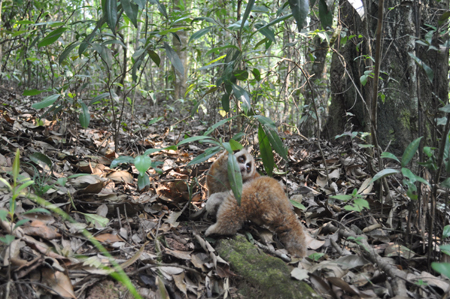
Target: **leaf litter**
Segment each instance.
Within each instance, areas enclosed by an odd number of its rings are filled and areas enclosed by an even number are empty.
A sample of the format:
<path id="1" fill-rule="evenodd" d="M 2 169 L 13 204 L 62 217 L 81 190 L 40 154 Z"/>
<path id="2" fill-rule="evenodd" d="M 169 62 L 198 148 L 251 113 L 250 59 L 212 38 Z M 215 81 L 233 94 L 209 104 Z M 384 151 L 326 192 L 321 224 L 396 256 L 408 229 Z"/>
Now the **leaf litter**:
<path id="1" fill-rule="evenodd" d="M 207 218 L 191 219 L 206 201 L 205 175 L 214 158 L 192 167 L 185 166 L 209 147 L 201 143 L 185 144 L 176 150 L 164 150 L 149 154 L 152 162 L 159 162 L 160 172 L 152 168 L 146 172 L 151 184 L 140 190 L 138 183 L 139 170 L 133 164 L 125 163 L 110 169 L 112 161 L 120 155 L 114 151 L 113 138 L 107 125 L 94 114 L 91 129 L 84 130 L 75 125 L 63 127 L 59 122 L 48 121 L 38 124 L 38 113 L 26 104 L 18 107 L 14 97 L 3 96 L 0 123 L 1 139 L 0 176 L 10 182 L 15 150 L 19 148 L 21 156 L 20 177 L 30 177 L 35 183 L 25 190 L 39 195 L 71 215 L 77 223 L 70 223 L 56 213 L 26 212 L 40 207 L 26 197 L 18 197 L 14 221 L 0 220 L 0 236 L 14 235 L 9 246 L 0 242 L 1 256 L 0 284 L 6 286 L 0 292 L 27 298 L 54 295 L 66 298 L 132 298 L 127 288 L 109 278 L 111 259 L 98 250 L 81 232 L 86 229 L 106 248 L 144 298 L 201 298 L 223 296 L 242 298 L 238 291 L 237 274 L 226 260 L 217 254 L 211 239 L 205 239 L 203 232 L 213 222 Z M 270 231 L 253 224 L 241 232 L 250 235 L 256 246 L 290 264 L 292 279 L 305 281 L 324 297 L 358 297 L 369 298 L 403 296 L 440 298 L 449 291 L 449 280 L 430 270 L 426 256 L 428 235 L 424 219 L 407 219 L 410 202 L 395 175 L 388 178 L 389 190 L 381 200 L 377 197 L 368 167 L 369 156 L 351 140 L 333 145 L 326 141 L 308 140 L 286 132 L 283 137 L 288 149 L 289 165 L 278 156 L 276 162 L 279 170 L 287 170 L 287 174 L 276 176 L 285 186 L 295 210 L 308 232 L 308 258 L 301 260 L 289 258 Z M 189 126 L 191 136 L 201 136 L 207 128 L 197 119 L 171 130 L 171 120 L 166 118 L 146 129 L 140 121 L 133 125 L 140 130 L 121 131 L 120 156 L 137 157 L 150 148 L 165 148 L 180 141 Z M 0 211 L 9 211 L 11 194 L 5 185 L 0 181 Z M 437 209 L 436 221 L 442 223 L 448 217 L 445 210 Z M 407 241 L 404 232 L 408 225 L 413 227 Z M 256 132 L 246 132 L 249 141 Z M 248 142 L 250 149 L 257 150 L 256 146 Z M 424 201 L 429 192 L 424 186 Z M 317 146 L 319 141 L 325 157 Z M 259 161 L 259 172 L 264 169 Z M 12 229 L 21 220 L 21 225 Z M 366 207 L 360 199 L 367 201 Z"/>

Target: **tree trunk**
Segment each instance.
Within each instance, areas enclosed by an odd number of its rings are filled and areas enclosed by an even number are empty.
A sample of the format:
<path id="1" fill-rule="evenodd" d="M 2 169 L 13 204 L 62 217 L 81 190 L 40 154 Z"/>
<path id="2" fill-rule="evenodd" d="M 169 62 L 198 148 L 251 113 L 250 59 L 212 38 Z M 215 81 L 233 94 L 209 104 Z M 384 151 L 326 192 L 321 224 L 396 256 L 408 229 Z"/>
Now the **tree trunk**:
<path id="1" fill-rule="evenodd" d="M 425 115 L 431 115 L 424 128 L 431 128 L 435 119 L 440 100 L 446 101 L 448 89 L 448 51 L 440 52 L 417 44 L 414 38 L 416 34 L 413 2 L 400 6 L 397 1 L 388 0 L 385 5 L 385 13 L 382 36 L 383 41 L 382 48 L 378 97 L 373 97 L 378 100 L 377 133 L 378 141 L 383 149 L 391 142 L 390 151 L 400 154 L 413 139 L 418 137 L 418 108 L 420 103 Z M 345 43 L 342 39 L 337 43 L 337 51 L 333 54 L 330 75 L 332 98 L 327 123 L 322 133 L 326 138 L 332 138 L 346 131 L 367 131 L 370 119 L 369 106 L 371 92 L 370 81 L 364 86 L 360 79 L 366 71 L 373 72 L 372 64 L 368 52 L 376 46 L 374 38 L 377 22 L 378 3 L 373 1 L 367 1 L 366 16 L 363 22 L 348 1 L 340 0 L 340 23 L 348 26 L 347 36 L 354 36 Z M 442 2 L 424 1 L 419 6 L 421 18 L 418 28 L 421 28 L 420 39 L 425 41 L 425 36 L 431 29 L 427 24 L 437 27 L 440 14 L 449 6 Z M 424 71 L 414 60 L 415 55 L 434 71 L 434 79 L 430 83 Z M 438 40 L 435 32 L 432 43 L 437 48 L 444 41 Z"/>

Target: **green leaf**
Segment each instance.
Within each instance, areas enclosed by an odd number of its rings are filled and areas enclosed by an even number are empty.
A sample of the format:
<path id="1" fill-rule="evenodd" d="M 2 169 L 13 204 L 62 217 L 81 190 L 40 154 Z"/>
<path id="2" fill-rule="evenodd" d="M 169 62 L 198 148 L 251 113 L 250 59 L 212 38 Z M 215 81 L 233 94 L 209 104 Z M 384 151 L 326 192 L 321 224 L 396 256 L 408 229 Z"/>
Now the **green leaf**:
<path id="1" fill-rule="evenodd" d="M 229 143 L 231 148 L 234 151 L 232 152 L 237 151 L 244 149 L 243 148 L 243 146 L 237 141 L 233 139 L 230 139 Z"/>
<path id="2" fill-rule="evenodd" d="M 12 175 L 13 175 L 14 183 L 14 187 L 15 185 L 19 175 L 20 167 L 20 152 L 18 148 L 16 151 L 15 158 L 13 162 Z"/>
<path id="3" fill-rule="evenodd" d="M 255 24 L 255 27 L 257 30 L 258 31 L 269 40 L 273 42 L 274 43 L 276 43 L 275 35 L 272 29 L 269 28 L 262 24 Z"/>
<path id="4" fill-rule="evenodd" d="M 216 27 L 214 26 L 210 26 L 199 30 L 191 35 L 191 36 L 188 43 L 189 43 L 194 40 L 198 39 L 204 35 L 210 32 L 212 28 Z"/>
<path id="5" fill-rule="evenodd" d="M 450 263 L 442 263 L 432 262 L 431 266 L 435 271 L 444 275 L 448 278 L 450 278 Z"/>
<path id="6" fill-rule="evenodd" d="M 308 14 L 309 10 L 308 0 L 289 0 L 288 2 L 295 20 L 297 24 L 298 32 L 301 32 L 301 30 Z"/>
<path id="7" fill-rule="evenodd" d="M 5 237 L 0 237 L 0 242 L 4 243 L 4 244 L 8 245 L 12 243 L 14 240 L 16 238 L 12 235 L 6 234 L 8 235 L 3 236 Z"/>
<path id="8" fill-rule="evenodd" d="M 195 136 L 191 137 L 184 139 L 177 144 L 178 147 L 183 144 L 195 141 L 202 140 L 208 141 L 212 141 L 211 137 L 209 136 Z"/>
<path id="9" fill-rule="evenodd" d="M 234 154 L 229 152 L 228 155 L 228 179 L 230 183 L 233 193 L 236 199 L 239 206 L 241 202 L 242 188 L 243 183 L 239 165 Z"/>
<path id="10" fill-rule="evenodd" d="M 288 19 L 293 16 L 292 12 L 291 14 L 286 15 L 278 18 L 270 22 L 257 30 L 258 31 L 260 31 L 271 26 L 287 19 Z"/>
<path id="11" fill-rule="evenodd" d="M 44 98 L 41 102 L 33 104 L 32 107 L 32 108 L 36 109 L 40 109 L 45 108 L 53 104 L 60 96 L 60 94 L 55 94 Z"/>
<path id="12" fill-rule="evenodd" d="M 362 198 L 358 198 L 354 199 L 354 204 L 358 206 L 358 207 L 370 209 L 370 207 L 367 200 L 366 200 Z"/>
<path id="13" fill-rule="evenodd" d="M 98 215 L 96 214 L 91 214 L 85 213 L 79 212 L 84 215 L 87 222 L 90 223 L 94 224 L 96 226 L 100 225 L 98 226 L 104 227 L 109 223 L 109 219 Z"/>
<path id="14" fill-rule="evenodd" d="M 381 178 L 390 175 L 400 173 L 400 171 L 396 169 L 392 169 L 388 168 L 389 169 L 385 169 L 379 172 L 372 178 L 371 183 L 372 183 Z"/>
<path id="15" fill-rule="evenodd" d="M 319 0 L 319 18 L 323 29 L 331 28 L 332 27 L 333 19 L 332 9 L 329 8 L 325 0 Z"/>
<path id="16" fill-rule="evenodd" d="M 393 154 L 388 152 L 383 152 L 380 156 L 381 158 L 385 158 L 392 159 L 400 163 L 399 159 Z"/>
<path id="17" fill-rule="evenodd" d="M 148 53 L 150 57 L 157 66 L 159 67 L 160 65 L 161 58 L 159 56 L 155 51 L 151 50 L 147 50 Z"/>
<path id="18" fill-rule="evenodd" d="M 134 163 L 134 158 L 130 156 L 120 156 L 120 157 L 113 160 L 110 166 L 110 168 L 114 168 L 118 166 L 119 164 L 126 163 Z"/>
<path id="19" fill-rule="evenodd" d="M 416 178 L 415 174 L 413 174 L 411 170 L 407 168 L 402 167 L 401 171 L 403 175 L 404 176 L 408 178 L 411 182 L 411 183 L 415 183 L 416 182 Z"/>
<path id="20" fill-rule="evenodd" d="M 79 120 L 82 127 L 85 129 L 89 126 L 90 120 L 90 115 L 88 107 L 84 102 L 81 103 L 82 109 L 82 111 L 79 116 Z"/>
<path id="21" fill-rule="evenodd" d="M 68 28 L 63 27 L 59 27 L 61 28 L 58 28 L 49 33 L 46 37 L 43 38 L 41 42 L 38 43 L 38 48 L 49 45 L 55 42 Z"/>
<path id="22" fill-rule="evenodd" d="M 110 96 L 110 93 L 106 92 L 104 93 L 103 93 L 97 96 L 89 102 L 88 106 L 90 106 L 94 104 L 100 103 L 101 100 Z"/>
<path id="23" fill-rule="evenodd" d="M 150 185 L 150 183 L 148 175 L 145 173 L 139 174 L 138 177 L 138 190 L 144 190 L 146 187 Z"/>
<path id="24" fill-rule="evenodd" d="M 8 220 L 7 219 L 8 214 L 9 214 L 7 210 L 0 210 L 0 220 L 4 221 Z"/>
<path id="25" fill-rule="evenodd" d="M 177 53 L 165 42 L 164 43 L 164 47 L 169 58 L 171 62 L 174 67 L 179 73 L 183 78 L 184 76 L 184 67 Z"/>
<path id="26" fill-rule="evenodd" d="M 249 0 L 245 11 L 242 17 L 241 22 L 240 32 L 242 32 L 243 29 L 251 11 L 255 2 L 255 0 Z"/>
<path id="27" fill-rule="evenodd" d="M 444 238 L 442 239 L 450 237 L 450 225 L 446 225 L 443 230 L 443 234 L 442 238 Z"/>
<path id="28" fill-rule="evenodd" d="M 227 93 L 225 93 L 222 97 L 221 99 L 222 107 L 226 112 L 229 112 L 230 110 L 230 95 Z"/>
<path id="29" fill-rule="evenodd" d="M 212 132 L 217 128 L 221 126 L 231 120 L 237 117 L 238 116 L 234 116 L 222 120 L 213 125 L 203 134 L 204 136 L 208 135 Z"/>
<path id="30" fill-rule="evenodd" d="M 270 146 L 270 142 L 261 125 L 262 124 L 259 124 L 258 131 L 258 139 L 260 151 L 260 153 L 263 163 L 263 165 L 268 176 L 272 176 L 275 163 L 274 160 L 274 156 L 272 151 L 272 147 Z"/>
<path id="31" fill-rule="evenodd" d="M 201 163 L 207 160 L 216 154 L 221 151 L 221 147 L 217 146 L 215 147 L 206 149 L 203 153 L 199 155 L 187 164 L 187 166 L 190 166 Z"/>
<path id="32" fill-rule="evenodd" d="M 298 202 L 291 200 L 290 199 L 291 204 L 296 208 L 303 210 L 303 211 L 306 210 L 306 207 L 302 204 Z"/>
<path id="33" fill-rule="evenodd" d="M 137 28 L 137 19 L 138 9 L 138 5 L 134 4 L 131 0 L 121 0 L 122 6 L 125 12 L 125 13 L 136 28 Z"/>
<path id="34" fill-rule="evenodd" d="M 80 43 L 81 42 L 76 41 L 74 42 L 68 46 L 66 48 L 61 54 L 59 58 L 59 64 L 61 64 L 67 57 L 73 49 L 77 47 Z"/>
<path id="35" fill-rule="evenodd" d="M 254 76 L 257 81 L 261 81 L 261 76 L 260 71 L 256 68 L 255 67 L 252 71 L 253 76 Z"/>
<path id="36" fill-rule="evenodd" d="M 134 164 L 136 168 L 140 173 L 140 174 L 144 174 L 152 165 L 151 158 L 147 155 L 141 155 L 134 158 Z"/>
<path id="37" fill-rule="evenodd" d="M 25 90 L 23 93 L 24 96 L 30 96 L 37 95 L 43 92 L 45 92 L 45 90 L 41 90 L 34 89 L 30 90 Z"/>
<path id="38" fill-rule="evenodd" d="M 102 10 L 109 28 L 110 28 L 114 35 L 115 35 L 115 29 L 118 18 L 117 13 L 117 0 L 102 0 Z"/>
<path id="39" fill-rule="evenodd" d="M 409 163 L 417 151 L 418 148 L 420 144 L 420 142 L 423 137 L 420 137 L 411 142 L 405 150 L 404 154 L 403 154 L 401 162 L 401 166 L 404 167 Z"/>
<path id="40" fill-rule="evenodd" d="M 243 108 L 245 114 L 248 114 L 248 112 L 251 108 L 250 99 L 250 97 L 247 91 L 241 87 L 233 83 L 231 83 L 232 85 L 233 93 L 237 99 L 243 103 L 242 109 Z"/>
<path id="41" fill-rule="evenodd" d="M 235 70 L 234 72 L 233 70 L 233 75 L 239 80 L 244 81 L 248 79 L 248 71 L 246 70 Z"/>
<path id="42" fill-rule="evenodd" d="M 256 115 L 254 116 L 259 122 L 263 128 L 265 133 L 269 139 L 269 141 L 273 149 L 287 162 L 288 162 L 287 151 L 284 145 L 279 136 L 274 122 L 270 119 L 264 116 L 260 115 Z"/>
<path id="43" fill-rule="evenodd" d="M 21 226 L 26 223 L 30 221 L 30 219 L 22 219 L 18 221 L 15 225 L 13 229 L 13 230 L 16 229 L 16 228 Z"/>
<path id="44" fill-rule="evenodd" d="M 441 187 L 445 188 L 450 189 L 450 177 L 446 178 L 441 184 L 440 183 Z"/>
<path id="45" fill-rule="evenodd" d="M 23 213 L 22 214 L 22 215 L 32 213 L 39 213 L 52 214 L 47 209 L 41 208 L 34 208 L 36 209 L 32 209 L 27 211 Z"/>
<path id="46" fill-rule="evenodd" d="M 408 53 L 411 58 L 424 70 L 428 79 L 430 83 L 433 83 L 434 73 L 434 71 L 420 59 L 411 53 Z"/>
<path id="47" fill-rule="evenodd" d="M 53 164 L 49 157 L 44 154 L 37 152 L 36 152 L 29 156 L 30 160 L 39 165 L 39 162 L 43 162 L 45 164 L 52 170 Z"/>

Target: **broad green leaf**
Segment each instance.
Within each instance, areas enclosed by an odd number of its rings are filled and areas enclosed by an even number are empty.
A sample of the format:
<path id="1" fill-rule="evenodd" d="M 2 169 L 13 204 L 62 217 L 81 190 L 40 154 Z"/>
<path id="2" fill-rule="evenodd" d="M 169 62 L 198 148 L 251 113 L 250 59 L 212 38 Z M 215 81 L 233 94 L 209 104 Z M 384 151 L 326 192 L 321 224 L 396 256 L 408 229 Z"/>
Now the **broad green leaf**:
<path id="1" fill-rule="evenodd" d="M 446 238 L 450 237 L 450 225 L 447 225 L 444 227 L 443 234 L 442 238 Z M 449 247 L 450 245 L 450 244 L 448 245 Z M 450 252 L 450 247 L 449 250 Z"/>
<path id="2" fill-rule="evenodd" d="M 434 71 L 420 59 L 411 53 L 408 53 L 411 58 L 424 70 L 428 79 L 430 83 L 433 83 L 434 73 Z"/>
<path id="3" fill-rule="evenodd" d="M 403 175 L 404 176 L 408 178 L 411 182 L 411 183 L 415 183 L 416 181 L 416 177 L 414 173 L 412 173 L 412 171 L 410 169 L 402 167 L 401 171 Z"/>
<path id="4" fill-rule="evenodd" d="M 417 151 L 418 148 L 420 144 L 420 142 L 423 137 L 420 137 L 410 143 L 407 148 L 406 148 L 401 160 L 401 166 L 404 167 L 409 163 Z"/>
<path id="5" fill-rule="evenodd" d="M 308 0 L 288 0 L 289 4 L 290 7 L 295 20 L 296 20 L 298 32 L 300 32 L 303 27 L 303 25 L 308 14 L 309 10 Z"/>
<path id="6" fill-rule="evenodd" d="M 382 158 L 386 158 L 395 160 L 400 163 L 400 162 L 397 157 L 393 154 L 389 152 L 384 152 L 379 156 Z"/>
<path id="7" fill-rule="evenodd" d="M 252 71 L 253 76 L 254 76 L 257 81 L 261 81 L 261 76 L 260 71 L 256 68 L 255 67 Z"/>
<path id="8" fill-rule="evenodd" d="M 211 137 L 209 136 L 194 136 L 192 137 L 191 137 L 184 139 L 177 144 L 177 146 L 179 146 L 183 144 L 195 141 L 203 140 L 208 142 L 212 141 Z"/>
<path id="9" fill-rule="evenodd" d="M 225 110 L 223 111 L 229 112 L 230 110 L 230 95 L 227 93 L 225 93 L 222 97 L 221 99 L 222 107 Z"/>
<path id="10" fill-rule="evenodd" d="M 16 229 L 16 228 L 21 226 L 26 223 L 30 221 L 30 219 L 22 219 L 18 221 L 15 225 L 13 229 L 13 230 Z"/>
<path id="11" fill-rule="evenodd" d="M 43 92 L 45 92 L 45 90 L 39 90 L 34 89 L 30 90 L 25 90 L 23 93 L 24 96 L 30 96 L 37 95 Z"/>
<path id="12" fill-rule="evenodd" d="M 114 35 L 115 35 L 115 29 L 117 22 L 118 18 L 117 11 L 117 0 L 102 0 L 102 10 L 106 20 L 108 27 L 110 28 Z"/>
<path id="13" fill-rule="evenodd" d="M 81 42 L 76 41 L 74 42 L 68 46 L 66 48 L 61 54 L 59 58 L 59 64 L 61 64 L 67 57 L 73 49 L 77 47 L 80 43 Z"/>
<path id="14" fill-rule="evenodd" d="M 441 187 L 445 188 L 450 189 L 450 177 L 446 178 L 441 184 L 440 183 Z"/>
<path id="15" fill-rule="evenodd" d="M 144 190 L 146 187 L 150 185 L 150 183 L 148 175 L 145 173 L 139 174 L 138 177 L 138 190 Z"/>
<path id="16" fill-rule="evenodd" d="M 68 28 L 62 27 L 56 29 L 51 32 L 38 43 L 38 48 L 54 43 Z"/>
<path id="17" fill-rule="evenodd" d="M 174 67 L 183 78 L 184 76 L 184 67 L 178 55 L 170 46 L 170 45 L 165 42 L 164 43 L 164 47 L 169 58 L 171 62 Z"/>
<path id="18" fill-rule="evenodd" d="M 232 152 L 237 151 L 244 149 L 243 148 L 243 146 L 237 141 L 233 139 L 230 139 L 229 143 L 231 148 L 234 151 Z"/>
<path id="19" fill-rule="evenodd" d="M 12 235 L 6 234 L 8 235 L 3 236 L 5 237 L 0 237 L 0 242 L 4 243 L 4 244 L 8 245 L 12 243 L 14 240 L 16 238 Z"/>
<path id="20" fill-rule="evenodd" d="M 134 158 L 130 156 L 120 156 L 112 161 L 110 165 L 110 168 L 114 168 L 118 166 L 119 164 L 126 163 L 134 163 Z"/>
<path id="21" fill-rule="evenodd" d="M 239 86 L 233 83 L 231 83 L 232 85 L 233 93 L 237 99 L 243 103 L 242 108 L 243 109 L 245 114 L 248 114 L 249 110 L 251 109 L 250 96 L 246 90 Z"/>
<path id="22" fill-rule="evenodd" d="M 190 166 L 201 163 L 207 160 L 216 154 L 221 151 L 221 147 L 217 146 L 215 147 L 206 149 L 203 153 L 199 155 L 187 164 L 187 166 Z"/>
<path id="23" fill-rule="evenodd" d="M 242 189 L 243 182 L 242 181 L 242 176 L 240 170 L 239 165 L 236 159 L 236 156 L 232 153 L 228 153 L 228 179 L 230 183 L 233 193 L 236 199 L 239 206 L 240 206 L 241 201 Z"/>
<path id="24" fill-rule="evenodd" d="M 287 162 L 288 162 L 287 150 L 286 149 L 282 141 L 279 136 L 274 122 L 270 119 L 264 116 L 260 115 L 253 116 L 257 119 L 262 126 L 264 130 L 265 134 L 266 134 L 273 149 Z"/>
<path id="25" fill-rule="evenodd" d="M 450 252 L 450 244 L 443 244 L 445 245 L 440 245 L 439 247 L 441 250 L 442 251 Z M 443 238 L 445 238 L 449 237 L 449 235 L 448 235 Z M 445 232 L 445 228 L 444 226 L 444 230 Z"/>
<path id="26" fill-rule="evenodd" d="M 152 165 L 151 158 L 147 155 L 140 155 L 134 158 L 134 164 L 136 168 L 140 173 L 140 174 L 144 174 L 151 166 Z"/>
<path id="27" fill-rule="evenodd" d="M 326 1 L 324 0 L 319 0 L 319 18 L 323 29 L 331 28 L 332 27 L 333 19 L 332 9 L 329 9 L 333 7 L 328 7 Z"/>
<path id="28" fill-rule="evenodd" d="M 204 35 L 210 32 L 211 29 L 215 27 L 216 26 L 211 26 L 198 30 L 197 32 L 193 33 L 189 39 L 189 43 L 194 40 L 198 39 Z"/>
<path id="29" fill-rule="evenodd" d="M 247 4 L 246 10 L 245 11 L 242 17 L 241 22 L 240 32 L 242 32 L 243 29 L 251 11 L 255 2 L 255 0 L 249 0 Z"/>
<path id="30" fill-rule="evenodd" d="M 391 175 L 394 174 L 400 173 L 400 171 L 396 169 L 392 169 L 388 168 L 389 169 L 385 169 L 379 172 L 373 177 L 371 181 L 372 183 L 381 178 L 385 176 Z"/>
<path id="31" fill-rule="evenodd" d="M 45 164 L 51 169 L 52 169 L 53 164 L 49 157 L 44 154 L 37 152 L 36 152 L 29 156 L 30 160 L 34 162 L 39 165 L 39 162 L 43 162 Z"/>
<path id="32" fill-rule="evenodd" d="M 243 81 L 244 81 L 248 79 L 248 71 L 246 70 L 236 70 L 232 73 L 238 80 Z"/>
<path id="33" fill-rule="evenodd" d="M 79 120 L 82 127 L 85 129 L 89 126 L 90 120 L 90 115 L 88 107 L 84 102 L 81 103 L 82 109 L 82 111 L 79 116 Z"/>
<path id="34" fill-rule="evenodd" d="M 5 221 L 7 220 L 8 214 L 9 214 L 7 210 L 0 210 L 0 220 Z"/>
<path id="35" fill-rule="evenodd" d="M 56 102 L 56 101 L 60 96 L 60 94 L 55 94 L 44 98 L 41 102 L 33 104 L 32 107 L 32 108 L 36 109 L 40 109 L 45 108 L 51 105 Z"/>
<path id="36" fill-rule="evenodd" d="M 104 93 L 103 93 L 97 96 L 89 102 L 88 106 L 90 106 L 94 104 L 100 103 L 101 100 L 110 96 L 110 93 L 106 92 Z"/>
<path id="37" fill-rule="evenodd" d="M 147 52 L 152 60 L 159 68 L 161 60 L 161 59 L 157 53 L 155 51 L 151 50 L 147 50 Z"/>
<path id="38" fill-rule="evenodd" d="M 362 208 L 365 208 L 370 209 L 370 207 L 368 201 L 362 198 L 357 198 L 355 199 L 354 200 L 354 204 Z"/>
<path id="39" fill-rule="evenodd" d="M 275 163 L 274 160 L 273 152 L 272 151 L 272 147 L 270 146 L 270 142 L 261 125 L 262 124 L 259 124 L 258 131 L 258 139 L 260 151 L 260 153 L 263 163 L 263 165 L 268 176 L 272 176 Z"/>
<path id="40" fill-rule="evenodd" d="M 255 24 L 255 26 L 259 32 L 269 40 L 273 42 L 274 43 L 276 43 L 275 35 L 272 29 L 268 28 L 261 24 Z"/>
<path id="41" fill-rule="evenodd" d="M 442 263 L 432 262 L 431 266 L 435 271 L 444 275 L 448 278 L 450 278 L 450 263 Z"/>
<path id="42" fill-rule="evenodd" d="M 159 0 L 150 0 L 148 1 L 152 4 L 156 4 L 158 7 L 158 9 L 163 16 L 167 19 L 168 19 L 168 17 L 166 9 L 164 5 L 159 2 Z"/>
<path id="43" fill-rule="evenodd" d="M 121 0 L 122 6 L 125 12 L 125 13 L 136 28 L 137 28 L 137 22 L 138 6 L 131 1 L 133 0 Z"/>
<path id="44" fill-rule="evenodd" d="M 138 5 L 140 10 L 143 10 L 144 9 L 147 2 L 146 0 L 134 0 L 134 2 Z"/>
<path id="45" fill-rule="evenodd" d="M 98 215 L 96 214 L 91 214 L 85 213 L 79 212 L 84 215 L 87 222 L 90 223 L 94 224 L 95 226 L 99 226 L 104 227 L 109 223 L 109 219 Z"/>
<path id="46" fill-rule="evenodd" d="M 450 113 L 450 104 L 448 104 L 443 107 L 439 108 L 439 110 L 444 112 L 446 113 Z"/>
<path id="47" fill-rule="evenodd" d="M 298 202 L 291 200 L 290 199 L 291 204 L 296 208 L 303 210 L 303 211 L 306 210 L 306 207 L 302 204 Z"/>
<path id="48" fill-rule="evenodd" d="M 222 120 L 213 125 L 203 134 L 204 136 L 208 135 L 212 132 L 217 128 L 221 126 L 231 120 L 237 117 L 238 116 L 234 116 Z"/>

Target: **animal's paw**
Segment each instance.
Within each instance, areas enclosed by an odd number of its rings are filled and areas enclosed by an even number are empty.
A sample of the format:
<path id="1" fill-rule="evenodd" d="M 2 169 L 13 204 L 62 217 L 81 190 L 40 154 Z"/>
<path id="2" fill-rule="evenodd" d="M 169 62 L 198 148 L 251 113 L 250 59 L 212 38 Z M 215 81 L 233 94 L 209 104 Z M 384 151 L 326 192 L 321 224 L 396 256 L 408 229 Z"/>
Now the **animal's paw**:
<path id="1" fill-rule="evenodd" d="M 219 208 L 221 204 L 225 198 L 227 196 L 228 192 L 222 192 L 218 193 L 215 193 L 210 196 L 207 201 L 205 207 L 209 215 L 216 215 Z"/>

